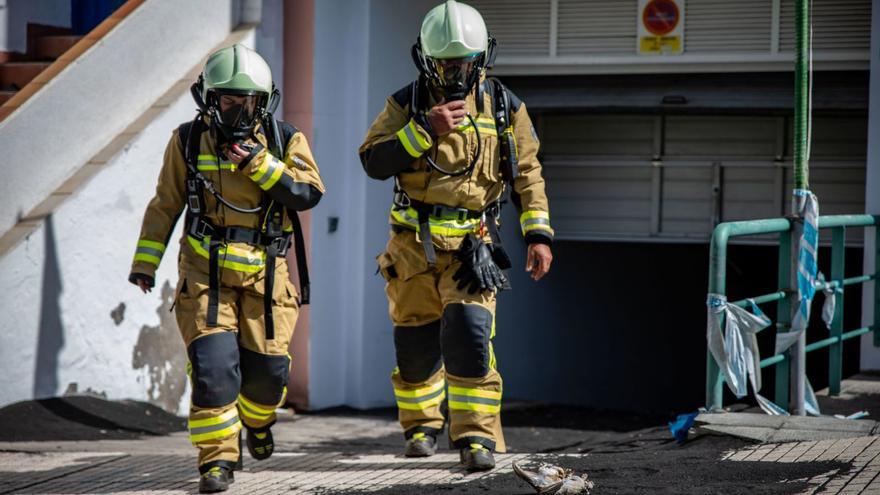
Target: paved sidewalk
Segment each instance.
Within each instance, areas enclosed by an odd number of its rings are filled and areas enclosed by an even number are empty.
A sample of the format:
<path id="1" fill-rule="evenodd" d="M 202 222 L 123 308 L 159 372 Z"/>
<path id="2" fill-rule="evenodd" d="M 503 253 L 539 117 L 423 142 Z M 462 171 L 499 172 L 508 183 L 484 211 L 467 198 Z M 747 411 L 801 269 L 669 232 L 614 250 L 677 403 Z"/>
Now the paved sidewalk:
<path id="1" fill-rule="evenodd" d="M 244 471 L 236 473 L 236 480 L 228 494 L 280 493 L 333 494 L 367 493 L 397 485 L 446 486 L 467 483 L 479 491 L 478 486 L 496 476 L 512 476 L 511 462 L 525 457 L 525 453 L 498 455 L 498 468 L 490 473 L 467 474 L 459 465 L 457 454 L 439 454 L 431 458 L 414 460 L 390 455 L 350 455 L 335 453 L 304 454 L 280 453 L 266 461 L 248 463 Z M 6 472 L 0 481 L 0 493 L 43 494 L 100 493 L 127 494 L 184 494 L 197 492 L 197 477 L 190 457 L 159 455 L 132 455 L 113 453 L 0 453 L 0 469 Z"/>
<path id="2" fill-rule="evenodd" d="M 822 475 L 816 476 L 809 480 L 813 488 L 803 493 L 812 494 L 880 494 L 880 437 L 871 436 L 833 440 L 828 440 L 771 444 L 760 444 L 729 452 L 722 456 L 723 460 L 729 462 L 753 462 L 802 463 L 828 461 L 839 461 L 852 464 L 851 468 L 844 473 L 836 469 Z"/>

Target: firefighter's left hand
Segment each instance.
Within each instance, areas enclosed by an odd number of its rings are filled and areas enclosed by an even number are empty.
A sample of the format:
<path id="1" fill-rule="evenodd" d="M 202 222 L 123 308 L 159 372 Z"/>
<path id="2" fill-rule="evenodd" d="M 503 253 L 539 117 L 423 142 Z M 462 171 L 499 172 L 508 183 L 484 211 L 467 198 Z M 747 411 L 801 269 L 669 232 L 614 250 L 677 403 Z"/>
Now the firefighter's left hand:
<path id="1" fill-rule="evenodd" d="M 528 246 L 527 260 L 526 267 L 526 271 L 531 273 L 531 278 L 535 281 L 539 280 L 548 273 L 553 259 L 552 253 L 550 248 L 547 244 L 533 243 Z"/>

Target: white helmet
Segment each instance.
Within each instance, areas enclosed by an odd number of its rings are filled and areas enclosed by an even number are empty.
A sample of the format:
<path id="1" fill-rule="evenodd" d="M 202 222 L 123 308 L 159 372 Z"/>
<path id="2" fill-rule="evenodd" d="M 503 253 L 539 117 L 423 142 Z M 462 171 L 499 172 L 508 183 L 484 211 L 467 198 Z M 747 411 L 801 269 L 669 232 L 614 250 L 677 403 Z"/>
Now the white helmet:
<path id="1" fill-rule="evenodd" d="M 444 92 L 448 99 L 461 99 L 472 89 L 483 69 L 489 67 L 494 56 L 495 39 L 489 36 L 484 20 L 478 11 L 470 6 L 455 0 L 448 1 L 431 9 L 425 17 L 421 27 L 419 40 L 413 48 L 413 58 L 420 72 Z"/>

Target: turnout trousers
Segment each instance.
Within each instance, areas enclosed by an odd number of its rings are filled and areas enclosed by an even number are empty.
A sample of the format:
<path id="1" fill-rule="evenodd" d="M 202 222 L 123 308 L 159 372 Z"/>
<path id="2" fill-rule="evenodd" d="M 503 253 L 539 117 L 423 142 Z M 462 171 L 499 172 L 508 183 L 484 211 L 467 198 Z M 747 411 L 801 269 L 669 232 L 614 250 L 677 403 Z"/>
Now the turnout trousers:
<path id="1" fill-rule="evenodd" d="M 500 422 L 502 379 L 497 370 L 491 339 L 495 336 L 495 292 L 468 294 L 466 290 L 457 289 L 452 277 L 461 265 L 451 251 L 437 249 L 437 263 L 433 266 L 428 265 L 423 248 L 414 231 L 392 232 L 385 252 L 378 256 L 379 272 L 385 277 L 390 317 L 394 326 L 394 340 L 397 364 L 391 378 L 399 413 L 399 419 L 407 440 L 415 433 L 422 432 L 436 436 L 442 431 L 445 421 L 444 409 L 448 409 L 449 437 L 454 447 L 463 449 L 473 442 L 502 453 L 506 450 Z"/>
<path id="2" fill-rule="evenodd" d="M 275 409 L 285 401 L 291 360 L 288 349 L 298 314 L 296 289 L 289 279 L 286 260 L 278 257 L 273 291 L 272 306 L 274 322 L 274 339 L 267 338 L 264 314 L 265 287 L 263 273 L 249 274 L 221 268 L 217 318 L 217 326 L 210 327 L 206 324 L 209 301 L 209 274 L 181 263 L 175 311 L 178 325 L 187 349 L 189 361 L 187 368 L 192 386 L 189 428 L 191 442 L 199 449 L 198 464 L 201 471 L 218 464 L 234 465 L 240 457 L 239 437 L 242 426 L 258 431 L 268 428 L 276 421 Z"/>

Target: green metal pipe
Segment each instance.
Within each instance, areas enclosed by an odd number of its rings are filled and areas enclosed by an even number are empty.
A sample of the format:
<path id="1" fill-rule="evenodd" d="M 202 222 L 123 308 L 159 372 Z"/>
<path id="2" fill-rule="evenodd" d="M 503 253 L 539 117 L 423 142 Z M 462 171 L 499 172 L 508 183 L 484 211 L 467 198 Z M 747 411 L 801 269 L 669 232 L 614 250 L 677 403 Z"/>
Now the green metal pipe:
<path id="1" fill-rule="evenodd" d="M 794 124 L 794 188 L 799 189 L 809 189 L 809 146 L 811 118 L 810 111 L 810 55 L 810 0 L 796 0 L 795 13 L 795 24 L 796 40 L 795 53 Z"/>
<path id="2" fill-rule="evenodd" d="M 777 364 L 782 362 L 787 359 L 787 354 L 779 354 L 760 361 L 759 366 L 763 368 Z"/>
<path id="3" fill-rule="evenodd" d="M 787 293 L 784 291 L 779 291 L 769 294 L 767 294 L 751 298 L 758 305 L 776 301 L 780 300 L 786 297 Z M 745 308 L 749 306 L 749 302 L 748 299 L 740 299 L 742 300 L 735 301 L 730 304 Z"/>
<path id="4" fill-rule="evenodd" d="M 848 332 L 841 335 L 841 340 L 844 341 L 854 338 L 876 330 L 877 326 L 873 326 L 871 327 L 865 327 Z"/>
<path id="5" fill-rule="evenodd" d="M 805 347 L 805 351 L 809 352 L 831 346 L 839 341 L 841 337 L 835 336 L 829 337 L 807 345 Z"/>
<path id="6" fill-rule="evenodd" d="M 843 318 L 844 298 L 845 294 L 841 291 L 837 296 L 832 323 L 830 329 L 832 337 L 839 339 L 829 348 L 829 395 L 835 396 L 839 394 L 841 389 L 842 373 L 843 349 L 841 336 L 843 332 Z M 832 285 L 839 286 L 839 280 L 843 279 L 845 271 L 845 245 L 846 227 L 841 226 L 832 228 L 832 250 L 831 255 L 832 259 L 831 276 L 834 281 Z"/>
<path id="7" fill-rule="evenodd" d="M 818 341 L 806 346 L 806 351 L 808 352 L 830 346 L 840 341 L 845 341 L 862 335 L 874 331 L 875 327 L 864 327 L 844 333 L 838 337 L 834 336 Z M 777 364 L 787 360 L 787 355 L 784 353 L 775 355 L 760 361 L 759 366 L 763 368 Z"/>
<path id="8" fill-rule="evenodd" d="M 864 227 L 876 225 L 880 222 L 880 216 L 863 214 L 857 215 L 835 215 L 819 216 L 818 223 L 820 229 L 826 228 L 845 227 Z"/>

